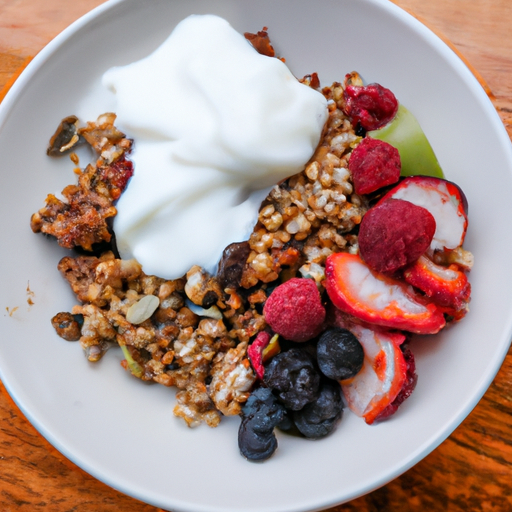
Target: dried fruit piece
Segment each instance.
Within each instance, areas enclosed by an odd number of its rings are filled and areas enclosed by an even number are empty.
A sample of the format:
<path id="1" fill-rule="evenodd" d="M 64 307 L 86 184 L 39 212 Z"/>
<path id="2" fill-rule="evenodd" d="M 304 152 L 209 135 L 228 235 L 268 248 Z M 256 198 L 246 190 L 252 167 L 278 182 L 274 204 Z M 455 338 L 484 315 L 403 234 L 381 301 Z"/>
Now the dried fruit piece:
<path id="1" fill-rule="evenodd" d="M 238 443 L 241 454 L 251 461 L 260 461 L 268 459 L 275 451 L 277 447 L 277 440 L 274 434 L 274 429 L 285 417 L 285 407 L 278 403 L 276 399 L 268 388 L 259 388 L 251 394 L 243 408 L 241 413 L 242 421 L 239 429 L 238 438 Z"/>
<path id="2" fill-rule="evenodd" d="M 265 369 L 264 382 L 266 386 L 272 389 L 281 402 L 289 409 L 294 410 L 299 410 L 307 404 L 317 399 L 320 385 L 320 376 L 316 369 L 312 359 L 306 351 L 298 348 L 293 348 L 274 357 Z"/>
<path id="3" fill-rule="evenodd" d="M 353 79 L 353 75 L 347 75 L 347 84 L 344 91 L 345 107 L 345 112 L 354 126 L 360 125 L 365 130 L 374 130 L 386 125 L 395 117 L 398 107 L 398 101 L 392 92 L 388 89 L 376 83 L 365 86 L 361 85 L 355 85 Z"/>
<path id="4" fill-rule="evenodd" d="M 385 141 L 399 150 L 401 161 L 401 172 L 402 176 L 421 175 L 428 175 L 443 178 L 443 172 L 438 162 L 435 154 L 426 136 L 416 118 L 411 112 L 398 102 L 392 92 L 377 84 L 371 84 L 365 87 L 361 78 L 356 71 L 345 76 L 345 100 L 347 105 L 345 109 L 356 129 L 358 124 L 367 131 L 366 136 L 375 139 Z M 355 110 L 354 114 L 350 114 L 350 110 Z M 356 104 L 356 108 L 352 107 L 352 103 Z"/>
<path id="5" fill-rule="evenodd" d="M 378 272 L 392 275 L 400 269 L 416 261 L 429 248 L 436 229 L 436 222 L 429 211 L 408 201 L 396 199 L 391 199 L 380 203 L 368 211 L 362 220 L 359 232 L 359 247 L 361 256 L 368 266 Z"/>
<path id="6" fill-rule="evenodd" d="M 224 249 L 223 254 L 218 266 L 217 278 L 222 288 L 233 288 L 235 289 L 239 287 L 245 265 L 251 249 L 249 244 L 246 240 L 245 242 L 233 243 Z"/>
<path id="7" fill-rule="evenodd" d="M 78 132 L 78 118 L 73 115 L 67 117 L 62 120 L 57 129 L 50 139 L 48 148 L 47 149 L 47 155 L 52 156 L 59 156 L 63 154 L 73 147 L 78 143 L 80 138 Z"/>
<path id="8" fill-rule="evenodd" d="M 352 175 L 356 194 L 369 194 L 385 186 L 394 184 L 399 180 L 401 169 L 400 156 L 398 150 L 389 144 L 382 141 L 368 138 L 364 138 L 354 149 L 350 156 L 348 167 Z"/>
<path id="9" fill-rule="evenodd" d="M 394 333 L 378 329 L 371 329 L 345 321 L 342 325 L 353 333 L 363 346 L 365 355 L 363 369 L 353 378 L 340 383 L 349 408 L 357 415 L 364 418 L 367 424 L 372 424 L 376 419 L 397 397 L 406 381 L 407 373 L 407 365 L 399 345 L 405 340 L 405 336 L 399 333 Z"/>
<path id="10" fill-rule="evenodd" d="M 269 345 L 271 338 L 270 334 L 264 331 L 260 331 L 253 342 L 248 348 L 247 352 L 249 359 L 256 374 L 262 380 L 264 375 L 265 371 L 263 366 L 262 357 L 263 350 Z"/>
<path id="11" fill-rule="evenodd" d="M 144 374 L 144 369 L 133 357 L 131 353 L 129 348 L 125 345 L 121 345 L 121 349 L 125 358 L 127 368 L 134 376 L 138 378 L 142 378 Z"/>
<path id="12" fill-rule="evenodd" d="M 81 336 L 81 328 L 84 322 L 83 315 L 76 314 L 76 315 L 66 312 L 61 312 L 54 316 L 51 321 L 52 325 L 59 336 L 67 341 L 78 341 Z"/>
<path id="13" fill-rule="evenodd" d="M 275 52 L 270 40 L 267 27 L 263 27 L 263 29 L 255 34 L 248 32 L 244 33 L 244 37 L 249 41 L 260 54 L 270 57 L 275 57 Z"/>
<path id="14" fill-rule="evenodd" d="M 387 419 L 394 414 L 405 400 L 410 397 L 416 386 L 417 380 L 415 361 L 414 356 L 410 348 L 402 344 L 401 348 L 406 365 L 406 376 L 405 381 L 398 395 L 380 414 L 378 414 L 374 421 L 382 421 Z"/>
<path id="15" fill-rule="evenodd" d="M 263 349 L 262 354 L 262 362 L 264 363 L 279 353 L 281 350 L 279 342 L 279 335 L 275 334 L 271 339 L 268 345 Z"/>
<path id="16" fill-rule="evenodd" d="M 432 250 L 454 249 L 463 245 L 468 222 L 467 216 L 468 208 L 467 200 L 461 189 L 453 183 L 443 179 L 424 176 L 412 176 L 406 178 L 384 196 L 378 204 L 389 199 L 400 199 L 408 201 L 429 211 L 436 221 L 436 230 L 431 245 Z"/>
<path id="17" fill-rule="evenodd" d="M 467 309 L 470 298 L 471 287 L 465 274 L 455 265 L 444 267 L 435 264 L 428 258 L 422 255 L 415 264 L 404 270 L 404 279 L 410 284 L 421 290 L 437 304 L 444 307 L 453 308 L 455 312 L 464 313 Z"/>
<path id="18" fill-rule="evenodd" d="M 326 261 L 326 277 L 325 286 L 330 299 L 337 308 L 368 323 L 407 331 L 420 334 L 435 334 L 446 325 L 443 313 L 436 305 L 425 301 L 409 286 L 399 281 L 371 271 L 358 255 L 346 253 L 337 253 L 329 256 Z"/>
<path id="19" fill-rule="evenodd" d="M 323 332 L 317 344 L 317 361 L 320 371 L 327 377 L 334 380 L 344 380 L 355 376 L 362 368 L 364 357 L 364 351 L 360 343 L 357 339 L 349 330 L 340 328 L 332 328 Z"/>
<path id="20" fill-rule="evenodd" d="M 318 399 L 306 405 L 301 410 L 293 412 L 293 419 L 295 424 L 298 429 L 305 437 L 313 439 L 323 438 L 332 432 L 341 418 L 343 410 L 343 404 L 341 396 L 341 387 L 337 382 L 326 380 L 322 383 Z"/>
<path id="21" fill-rule="evenodd" d="M 292 278 L 274 289 L 266 301 L 263 310 L 266 321 L 275 332 L 290 341 L 303 342 L 313 338 L 319 334 L 325 318 L 325 309 L 322 303 L 320 294 L 314 280 L 305 278 Z"/>

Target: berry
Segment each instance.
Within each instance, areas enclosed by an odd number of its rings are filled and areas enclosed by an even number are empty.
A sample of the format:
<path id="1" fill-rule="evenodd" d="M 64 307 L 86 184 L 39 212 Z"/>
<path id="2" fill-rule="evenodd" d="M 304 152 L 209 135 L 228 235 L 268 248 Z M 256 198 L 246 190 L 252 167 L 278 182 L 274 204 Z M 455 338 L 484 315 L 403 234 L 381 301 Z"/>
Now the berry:
<path id="1" fill-rule="evenodd" d="M 467 199 L 461 188 L 454 183 L 440 178 L 425 176 L 408 176 L 380 199 L 377 206 L 391 199 L 401 199 L 428 210 L 435 220 L 437 228 L 430 246 L 433 251 L 449 249 L 455 249 L 463 245 L 468 224 L 468 204 Z"/>
<path id="2" fill-rule="evenodd" d="M 325 380 L 322 385 L 318 399 L 308 404 L 301 409 L 293 414 L 295 424 L 299 431 L 306 437 L 316 439 L 324 437 L 333 431 L 342 415 L 343 408 L 343 404 L 341 396 L 341 388 L 339 384 L 333 381 Z"/>
<path id="3" fill-rule="evenodd" d="M 370 209 L 362 219 L 359 232 L 359 246 L 361 257 L 371 269 L 381 273 L 391 275 L 409 264 L 414 263 L 429 247 L 436 230 L 436 221 L 430 212 L 422 207 L 400 199 L 390 199 Z"/>
<path id="4" fill-rule="evenodd" d="M 353 178 L 355 192 L 358 194 L 368 194 L 377 190 L 385 186 L 394 184 L 399 180 L 401 169 L 401 165 L 400 156 L 398 150 L 386 142 L 366 137 L 352 152 L 349 161 L 348 166 Z"/>
<path id="5" fill-rule="evenodd" d="M 315 367 L 312 358 L 304 351 L 298 348 L 293 348 L 274 357 L 265 369 L 264 381 L 267 386 L 272 389 L 281 402 L 289 409 L 294 410 L 298 410 L 317 398 L 320 384 L 320 376 Z"/>
<path id="6" fill-rule="evenodd" d="M 354 378 L 341 382 L 342 391 L 348 407 L 358 416 L 363 417 L 367 424 L 372 424 L 376 419 L 397 397 L 406 381 L 407 375 L 407 366 L 400 345 L 405 341 L 405 336 L 399 332 L 374 329 L 370 326 L 366 327 L 353 323 L 347 318 L 338 317 L 337 321 L 353 332 L 364 347 L 365 353 L 365 363 L 362 369 Z"/>
<path id="7" fill-rule="evenodd" d="M 388 418 L 394 414 L 402 403 L 412 394 L 416 386 L 417 378 L 414 355 L 407 345 L 402 345 L 401 347 L 406 366 L 406 379 L 399 393 L 393 402 L 386 407 L 375 419 L 375 421 L 382 421 Z"/>
<path id="8" fill-rule="evenodd" d="M 344 380 L 354 377 L 361 370 L 364 360 L 364 351 L 361 344 L 354 335 L 349 330 L 340 328 L 333 328 L 324 332 L 320 338 L 317 345 L 317 362 L 321 372 L 327 377 L 334 380 Z"/>
<path id="9" fill-rule="evenodd" d="M 357 254 L 339 252 L 331 254 L 326 260 L 325 269 L 326 278 L 325 285 L 327 293 L 332 302 L 338 309 L 367 323 L 395 329 L 404 330 L 420 334 L 435 334 L 447 324 L 442 310 L 432 303 L 425 303 L 424 297 L 413 290 L 411 286 L 397 279 L 372 272 Z M 357 333 L 357 338 L 364 344 Z"/>
<path id="10" fill-rule="evenodd" d="M 242 421 L 239 429 L 238 438 L 239 449 L 242 455 L 251 461 L 262 461 L 268 459 L 275 451 L 277 447 L 277 440 L 274 433 L 274 429 L 278 424 L 282 422 L 285 416 L 285 409 L 276 399 L 269 388 L 257 388 L 250 396 L 242 410 Z"/>
<path id="11" fill-rule="evenodd" d="M 374 130 L 382 127 L 389 123 L 395 116 L 398 109 L 398 101 L 392 92 L 379 84 L 375 83 L 365 86 L 351 85 L 347 85 L 344 92 L 345 106 L 345 111 L 354 126 L 360 125 L 365 131 Z"/>
<path id="12" fill-rule="evenodd" d="M 264 368 L 262 358 L 262 354 L 264 349 L 269 345 L 271 338 L 269 334 L 264 331 L 260 331 L 251 345 L 250 344 L 247 351 L 249 359 L 254 370 L 259 379 L 263 379 L 264 372 Z"/>
<path id="13" fill-rule="evenodd" d="M 302 278 L 294 278 L 276 287 L 265 303 L 263 311 L 266 321 L 275 332 L 287 340 L 298 342 L 304 342 L 318 335 L 321 330 L 326 314 L 317 286 L 312 279 Z"/>

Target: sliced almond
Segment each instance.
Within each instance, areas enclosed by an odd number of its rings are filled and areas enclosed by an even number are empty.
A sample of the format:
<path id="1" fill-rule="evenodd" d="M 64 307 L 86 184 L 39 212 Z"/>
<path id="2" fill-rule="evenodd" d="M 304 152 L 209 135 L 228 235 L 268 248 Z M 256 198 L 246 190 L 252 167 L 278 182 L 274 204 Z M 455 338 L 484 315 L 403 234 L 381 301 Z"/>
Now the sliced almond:
<path id="1" fill-rule="evenodd" d="M 126 318 L 129 322 L 135 325 L 142 324 L 145 320 L 149 319 L 159 306 L 160 302 L 157 296 L 151 295 L 146 295 L 138 301 L 131 306 L 127 311 Z"/>

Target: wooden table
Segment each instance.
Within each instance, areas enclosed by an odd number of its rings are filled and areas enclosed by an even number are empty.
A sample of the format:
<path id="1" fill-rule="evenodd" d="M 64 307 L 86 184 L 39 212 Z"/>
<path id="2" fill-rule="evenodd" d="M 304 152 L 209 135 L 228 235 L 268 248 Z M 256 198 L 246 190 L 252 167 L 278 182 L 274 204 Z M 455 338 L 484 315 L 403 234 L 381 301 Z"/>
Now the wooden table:
<path id="1" fill-rule="evenodd" d="M 506 512 L 512 509 L 512 353 L 511 349 L 494 382 L 476 408 L 462 424 L 440 447 L 409 471 L 384 487 L 368 495 L 325 512 L 478 511 Z M 94 479 L 65 458 L 40 436 L 15 405 L 0 383 L 0 508 L 3 512 L 46 510 L 52 512 L 91 511 L 155 512 L 159 510 L 122 494 Z M 512 0 L 396 0 L 397 4 L 413 13 L 437 33 L 450 41 L 487 85 L 488 91 L 511 137 L 512 133 Z M 0 0 L 0 100 L 20 69 L 52 38 L 77 18 L 99 4 L 103 0 Z"/>

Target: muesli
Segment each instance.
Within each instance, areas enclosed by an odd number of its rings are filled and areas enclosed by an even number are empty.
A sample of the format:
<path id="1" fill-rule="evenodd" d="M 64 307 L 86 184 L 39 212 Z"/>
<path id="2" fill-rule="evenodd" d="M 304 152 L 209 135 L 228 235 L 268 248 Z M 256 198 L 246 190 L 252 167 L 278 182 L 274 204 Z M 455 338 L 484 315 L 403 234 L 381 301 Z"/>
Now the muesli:
<path id="1" fill-rule="evenodd" d="M 137 170 L 129 159 L 135 142 L 115 127 L 116 116 L 110 112 L 83 126 L 74 115 L 64 119 L 49 143 L 48 155 L 70 155 L 75 164 L 79 162 L 73 151 L 77 144 L 86 143 L 97 153 L 96 161 L 78 172 L 78 183 L 64 188 L 61 199 L 48 194 L 44 207 L 31 217 L 31 230 L 54 236 L 60 245 L 72 251 L 57 266 L 80 302 L 69 312 L 59 312 L 51 321 L 57 333 L 67 341 L 79 341 L 90 363 L 99 360 L 110 346 L 119 346 L 124 356 L 122 366 L 136 378 L 178 388 L 174 413 L 193 428 L 203 422 L 215 428 L 224 416 L 240 416 L 239 446 L 242 454 L 251 461 L 268 459 L 277 447 L 274 428 L 311 438 L 321 438 L 334 431 L 345 405 L 369 424 L 387 419 L 414 390 L 417 377 L 409 339 L 411 334 L 433 334 L 464 317 L 471 297 L 467 274 L 472 265 L 472 255 L 462 247 L 467 226 L 467 201 L 458 187 L 442 178 L 436 159 L 432 160 L 430 176 L 403 176 L 414 173 L 400 165 L 402 152 L 383 140 L 379 131 L 397 121 L 410 122 L 392 92 L 376 83 L 365 86 L 357 73 L 349 73 L 344 81 L 322 88 L 316 73 L 300 79 L 302 85 L 322 92 L 329 112 L 318 146 L 302 171 L 275 185 L 261 205 L 257 222 L 248 240 L 230 244 L 223 252 L 215 274 L 195 265 L 176 280 L 146 274 L 140 262 L 120 258 L 111 221 L 117 212 L 116 203 Z M 265 29 L 245 36 L 267 58 L 276 58 Z"/>

